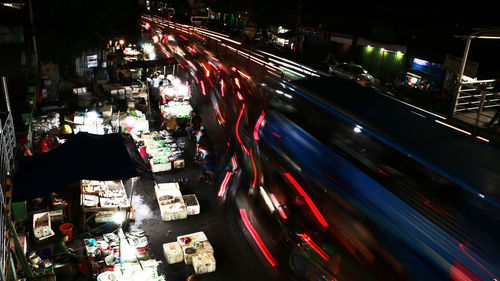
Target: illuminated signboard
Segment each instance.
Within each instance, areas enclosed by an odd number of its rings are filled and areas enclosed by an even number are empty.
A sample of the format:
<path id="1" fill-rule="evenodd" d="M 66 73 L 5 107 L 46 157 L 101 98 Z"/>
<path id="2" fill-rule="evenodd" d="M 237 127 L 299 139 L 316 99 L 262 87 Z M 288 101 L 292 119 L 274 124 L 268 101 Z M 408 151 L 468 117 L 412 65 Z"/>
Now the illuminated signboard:
<path id="1" fill-rule="evenodd" d="M 87 58 L 87 64 L 88 68 L 93 68 L 98 67 L 98 55 L 96 54 L 94 55 L 88 55 Z"/>

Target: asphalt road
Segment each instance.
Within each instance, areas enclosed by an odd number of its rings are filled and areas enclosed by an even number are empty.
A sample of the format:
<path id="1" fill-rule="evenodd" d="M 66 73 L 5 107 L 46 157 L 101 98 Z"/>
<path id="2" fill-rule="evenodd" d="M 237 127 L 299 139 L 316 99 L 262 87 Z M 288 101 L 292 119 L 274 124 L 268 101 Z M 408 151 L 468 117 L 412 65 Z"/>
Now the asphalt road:
<path id="1" fill-rule="evenodd" d="M 190 216 L 186 219 L 166 222 L 162 221 L 157 201 L 154 192 L 154 184 L 152 180 L 139 178 L 127 180 L 124 187 L 129 191 L 133 185 L 134 189 L 133 202 L 135 217 L 135 222 L 130 224 L 130 228 L 139 228 L 145 230 L 151 246 L 149 252 L 152 257 L 163 262 L 158 269 L 160 274 L 166 275 L 166 280 L 183 280 L 194 272 L 193 266 L 182 263 L 168 265 L 164 256 L 162 244 L 175 241 L 177 236 L 200 231 L 204 231 L 214 249 L 217 268 L 215 272 L 202 275 L 203 280 L 270 280 L 265 268 L 259 263 L 255 253 L 243 237 L 231 209 L 223 206 L 218 198 L 216 189 L 195 180 L 200 171 L 200 167 L 191 160 L 193 158 L 194 146 L 189 145 L 186 154 L 186 168 L 162 173 L 155 174 L 155 180 L 159 183 L 170 182 L 180 179 L 187 179 L 188 182 L 181 183 L 181 191 L 182 195 L 196 194 L 199 202 L 201 211 L 199 215 Z M 199 111 L 217 152 L 223 153 L 226 143 L 207 105 L 203 104 L 195 92 L 192 103 Z"/>

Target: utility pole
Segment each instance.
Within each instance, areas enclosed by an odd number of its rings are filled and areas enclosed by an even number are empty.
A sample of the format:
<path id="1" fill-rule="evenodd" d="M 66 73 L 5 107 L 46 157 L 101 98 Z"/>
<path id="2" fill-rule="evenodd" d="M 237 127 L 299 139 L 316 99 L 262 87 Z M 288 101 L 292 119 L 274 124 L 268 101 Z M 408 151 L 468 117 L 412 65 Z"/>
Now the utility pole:
<path id="1" fill-rule="evenodd" d="M 299 40 L 299 30 L 301 15 L 301 4 L 302 0 L 299 0 L 298 4 L 297 13 L 296 31 L 295 36 L 295 44 L 294 48 L 297 48 Z"/>
<path id="2" fill-rule="evenodd" d="M 40 95 L 41 88 L 40 75 L 40 63 L 38 45 L 36 34 L 34 18 L 32 0 L 28 0 L 29 13 L 30 17 L 30 23 L 31 27 L 32 39 L 34 51 L 35 60 L 36 90 L 37 99 L 38 99 L 38 95 Z"/>

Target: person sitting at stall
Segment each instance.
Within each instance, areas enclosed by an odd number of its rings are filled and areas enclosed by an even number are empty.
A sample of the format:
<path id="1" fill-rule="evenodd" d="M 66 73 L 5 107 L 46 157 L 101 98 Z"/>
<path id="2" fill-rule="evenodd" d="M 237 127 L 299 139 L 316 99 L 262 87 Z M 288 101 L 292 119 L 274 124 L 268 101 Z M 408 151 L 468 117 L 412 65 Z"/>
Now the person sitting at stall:
<path id="1" fill-rule="evenodd" d="M 157 72 L 155 72 L 152 79 L 151 78 L 152 84 L 152 93 L 153 99 L 159 101 L 159 97 L 160 95 L 159 91 L 160 81 L 159 73 Z"/>
<path id="2" fill-rule="evenodd" d="M 53 192 L 49 195 L 49 206 L 50 210 L 63 210 L 64 214 L 65 217 L 69 220 L 71 220 L 71 211 L 70 204 L 66 201 L 62 199 L 59 195 Z"/>
<path id="3" fill-rule="evenodd" d="M 194 134 L 195 130 L 194 130 L 192 122 L 191 124 L 190 122 L 186 128 L 186 131 L 188 140 L 193 141 L 194 139 Z"/>
<path id="4" fill-rule="evenodd" d="M 202 177 L 203 177 L 207 175 L 216 176 L 215 172 L 217 165 L 217 157 L 216 155 L 213 151 L 212 145 L 210 143 L 206 148 L 205 152 L 202 159 L 203 160 L 197 161 L 201 166 L 201 171 L 199 176 L 198 177 L 198 181 L 200 181 Z"/>
<path id="5" fill-rule="evenodd" d="M 167 103 L 167 99 L 166 92 L 167 87 L 168 86 L 164 85 L 164 81 L 162 80 L 163 81 L 159 82 L 159 99 L 162 105 Z"/>
<path id="6" fill-rule="evenodd" d="M 160 125 L 160 129 L 167 129 L 172 131 L 176 131 L 178 126 L 177 120 L 175 117 L 171 117 L 169 118 L 164 118 L 162 124 Z"/>
<path id="7" fill-rule="evenodd" d="M 191 113 L 191 117 L 189 123 L 193 124 L 193 130 L 197 131 L 200 130 L 200 129 L 202 125 L 202 120 L 197 110 L 193 110 Z"/>
<path id="8" fill-rule="evenodd" d="M 49 151 L 52 144 L 52 141 L 48 133 L 43 133 L 38 145 L 38 154 L 42 154 L 45 153 Z"/>
<path id="9" fill-rule="evenodd" d="M 87 110 L 87 112 L 95 112 L 99 114 L 102 114 L 102 107 L 101 107 L 98 99 L 93 99 L 90 105 L 90 106 Z"/>
<path id="10" fill-rule="evenodd" d="M 74 251 L 70 248 L 67 247 L 66 243 L 69 239 L 69 237 L 67 233 L 60 233 L 58 236 L 59 240 L 55 246 L 54 245 L 53 251 L 54 261 L 60 264 L 73 262 L 77 260 Z"/>
<path id="11" fill-rule="evenodd" d="M 199 130 L 197 134 L 196 135 L 196 140 L 197 148 L 200 148 L 205 149 L 210 145 L 210 141 L 206 131 L 203 127 L 203 129 Z"/>

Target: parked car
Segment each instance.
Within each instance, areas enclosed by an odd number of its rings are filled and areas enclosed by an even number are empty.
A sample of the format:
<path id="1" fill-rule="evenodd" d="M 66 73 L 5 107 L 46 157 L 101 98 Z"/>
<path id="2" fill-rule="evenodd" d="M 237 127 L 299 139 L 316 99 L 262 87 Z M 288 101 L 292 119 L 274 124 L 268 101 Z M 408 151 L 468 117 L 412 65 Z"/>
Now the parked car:
<path id="1" fill-rule="evenodd" d="M 373 76 L 368 73 L 365 69 L 359 65 L 351 63 L 342 63 L 338 64 L 329 66 L 329 72 L 337 76 L 359 84 L 363 86 L 371 86 L 374 84 L 374 80 Z"/>

